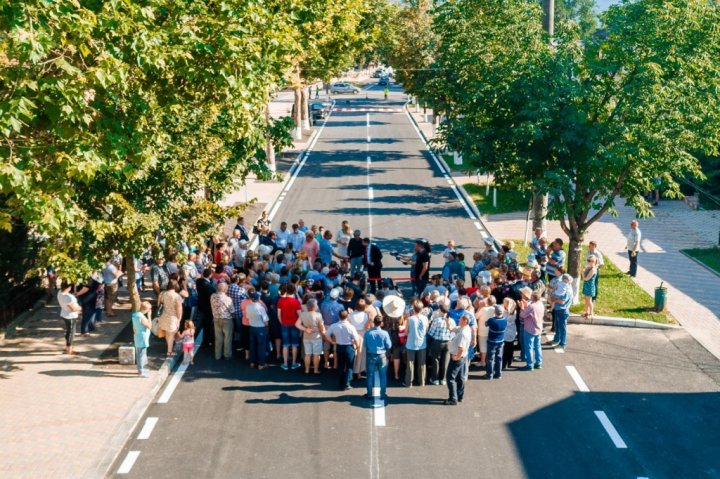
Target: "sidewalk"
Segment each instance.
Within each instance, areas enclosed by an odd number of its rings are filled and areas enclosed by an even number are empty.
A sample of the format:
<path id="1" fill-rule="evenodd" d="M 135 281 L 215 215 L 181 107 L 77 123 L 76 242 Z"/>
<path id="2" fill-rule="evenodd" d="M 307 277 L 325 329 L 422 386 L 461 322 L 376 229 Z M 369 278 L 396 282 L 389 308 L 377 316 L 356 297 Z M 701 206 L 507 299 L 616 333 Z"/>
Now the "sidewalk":
<path id="1" fill-rule="evenodd" d="M 113 457 L 120 451 L 132 425 L 128 412 L 140 410 L 150 400 L 167 375 L 167 371 L 159 372 L 163 363 L 164 346 L 157 342 L 149 352 L 150 379 L 138 378 L 135 366 L 121 366 L 117 361 L 117 344 L 113 342 L 119 335 L 122 342 L 132 341 L 129 325 L 129 304 L 125 303 L 116 308 L 118 316 L 104 320 L 94 335 L 84 337 L 76 334 L 75 347 L 77 355 L 73 357 L 64 354 L 64 328 L 57 304 L 54 299 L 50 304 L 39 310 L 17 329 L 17 336 L 4 342 L 0 351 L 0 397 L 2 401 L 0 412 L 0 437 L 5 438 L 0 453 L 0 477 L 25 478 L 53 477 L 58 478 L 94 478 L 103 476 Z M 128 293 L 123 288 L 119 296 L 126 298 Z"/>
<path id="2" fill-rule="evenodd" d="M 668 310 L 689 333 L 712 354 L 720 359 L 720 279 L 681 253 L 680 249 L 712 246 L 716 244 L 720 218 L 720 211 L 692 211 L 681 201 L 666 200 L 654 209 L 655 217 L 639 221 L 643 237 L 638 264 L 637 284 L 652 296 L 662 281 L 667 289 Z M 624 206 L 624 199 L 618 198 L 618 217 L 607 214 L 591 227 L 586 235 L 586 240 L 596 239 L 601 251 L 622 270 L 629 269 L 629 261 L 624 248 L 630 221 L 635 218 L 634 209 Z M 525 232 L 525 212 L 483 216 L 485 224 L 496 239 L 523 239 Z M 421 110 L 417 113 L 410 109 L 424 134 L 429 138 L 433 136 L 432 111 L 428 110 L 430 122 L 426 122 Z M 567 238 L 557 221 L 550 221 L 547 230 L 548 237 Z M 456 171 L 453 175 L 458 184 L 475 183 L 477 178 Z"/>

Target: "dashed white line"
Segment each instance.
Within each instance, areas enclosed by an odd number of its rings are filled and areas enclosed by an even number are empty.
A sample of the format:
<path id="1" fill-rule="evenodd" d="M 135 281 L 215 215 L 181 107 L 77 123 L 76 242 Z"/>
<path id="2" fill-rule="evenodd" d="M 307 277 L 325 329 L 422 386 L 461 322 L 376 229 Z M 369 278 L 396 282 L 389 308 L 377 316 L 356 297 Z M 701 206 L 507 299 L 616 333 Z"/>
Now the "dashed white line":
<path id="1" fill-rule="evenodd" d="M 385 401 L 380 397 L 381 392 L 379 386 L 375 386 L 372 391 L 373 399 L 373 403 L 374 425 L 377 427 L 386 427 Z M 374 376 L 374 384 L 379 384 L 380 380 L 379 372 L 375 371 Z"/>
<path id="2" fill-rule="evenodd" d="M 584 381 L 575 367 L 568 365 L 566 368 L 569 374 L 581 392 L 588 392 L 590 391 L 588 387 Z"/>
<path id="3" fill-rule="evenodd" d="M 371 187 L 369 187 L 368 192 L 368 198 L 370 201 L 374 200 L 374 195 L 373 188 Z"/>
<path id="4" fill-rule="evenodd" d="M 156 403 L 164 404 L 169 401 L 174 391 L 180 382 L 188 367 L 188 364 L 181 364 L 174 373 L 165 389 Z M 195 342 L 194 353 L 196 355 L 202 341 L 203 331 L 201 331 L 198 335 Z"/>
<path id="5" fill-rule="evenodd" d="M 479 230 L 482 230 L 483 229 L 481 224 L 480 223 L 476 221 L 477 222 L 474 222 L 475 227 Z"/>
<path id="6" fill-rule="evenodd" d="M 131 470 L 134 465 L 140 454 L 140 451 L 135 450 L 133 451 L 129 451 L 117 471 L 117 474 L 128 474 Z"/>
<path id="7" fill-rule="evenodd" d="M 628 448 L 626 444 L 623 440 L 614 426 L 609 419 L 604 411 L 593 411 L 599 420 L 605 430 L 610 437 L 616 448 L 624 449 Z"/>
<path id="8" fill-rule="evenodd" d="M 153 430 L 159 419 L 158 417 L 147 417 L 143 427 L 138 435 L 137 440 L 145 440 L 149 438 Z"/>

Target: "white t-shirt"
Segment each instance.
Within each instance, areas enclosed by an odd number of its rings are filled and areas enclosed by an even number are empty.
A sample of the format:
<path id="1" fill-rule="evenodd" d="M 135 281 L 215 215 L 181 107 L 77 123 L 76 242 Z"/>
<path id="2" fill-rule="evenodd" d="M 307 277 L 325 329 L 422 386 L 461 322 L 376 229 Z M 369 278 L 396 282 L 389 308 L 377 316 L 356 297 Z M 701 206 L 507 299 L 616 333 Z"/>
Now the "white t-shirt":
<path id="1" fill-rule="evenodd" d="M 347 234 L 341 230 L 337 232 L 336 239 L 337 244 L 336 249 L 337 254 L 343 256 L 347 256 L 347 247 L 349 240 L 353 237 L 349 234 Z"/>
<path id="2" fill-rule="evenodd" d="M 357 311 L 349 314 L 348 322 L 355 328 L 358 333 L 364 333 L 366 324 L 368 320 L 368 315 L 363 311 Z"/>
<path id="3" fill-rule="evenodd" d="M 451 340 L 448 347 L 450 355 L 454 355 L 457 354 L 457 351 L 460 346 L 463 350 L 463 358 L 467 356 L 471 340 L 471 329 L 468 325 L 455 330 L 455 336 Z"/>
<path id="4" fill-rule="evenodd" d="M 77 298 L 71 293 L 69 291 L 64 293 L 62 291 L 58 293 L 57 298 L 61 309 L 60 316 L 66 319 L 77 319 L 79 316 L 79 312 L 70 310 L 69 305 L 73 304 L 78 305 Z"/>

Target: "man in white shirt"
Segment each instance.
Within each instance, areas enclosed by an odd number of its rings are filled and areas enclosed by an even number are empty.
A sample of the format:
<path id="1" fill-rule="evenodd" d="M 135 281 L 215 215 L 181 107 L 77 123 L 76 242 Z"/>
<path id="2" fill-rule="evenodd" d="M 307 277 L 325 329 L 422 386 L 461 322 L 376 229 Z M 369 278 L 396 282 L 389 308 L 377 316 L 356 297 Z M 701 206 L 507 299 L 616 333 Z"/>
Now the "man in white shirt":
<path id="1" fill-rule="evenodd" d="M 446 379 L 449 393 L 449 398 L 443 403 L 446 405 L 456 405 L 463 400 L 465 383 L 463 373 L 463 366 L 468 353 L 471 341 L 471 333 L 469 325 L 469 319 L 465 314 L 459 318 L 459 324 L 456 328 L 452 319 L 448 315 L 446 318 L 448 328 L 456 334 L 450 341 L 448 348 L 450 359 L 446 375 Z"/>
<path id="2" fill-rule="evenodd" d="M 275 239 L 276 244 L 279 249 L 284 250 L 290 241 L 291 233 L 287 227 L 287 223 L 283 221 L 280 226 L 280 229 L 276 231 L 276 241 Z"/>
<path id="3" fill-rule="evenodd" d="M 642 235 L 639 228 L 639 224 L 637 220 L 632 220 L 630 224 L 630 231 L 627 237 L 626 249 L 627 249 L 630 262 L 629 272 L 625 273 L 632 277 L 635 277 L 637 273 L 637 261 Z"/>
<path id="4" fill-rule="evenodd" d="M 105 308 L 106 316 L 111 317 L 117 316 L 116 315 L 113 310 L 113 306 L 116 300 L 118 289 L 120 276 L 122 276 L 122 272 L 119 267 L 119 263 L 117 263 L 112 259 L 106 263 L 102 271 L 102 275 L 105 293 Z"/>
<path id="5" fill-rule="evenodd" d="M 451 254 L 456 251 L 455 246 L 456 248 L 455 241 L 453 240 L 449 240 L 447 244 L 447 246 L 444 250 L 442 255 L 446 264 L 453 259 Z"/>
<path id="6" fill-rule="evenodd" d="M 300 252 L 305 241 L 305 236 L 303 232 L 299 228 L 299 224 L 292 224 L 292 232 L 290 233 L 289 240 L 293 247 L 293 250 L 295 253 Z"/>

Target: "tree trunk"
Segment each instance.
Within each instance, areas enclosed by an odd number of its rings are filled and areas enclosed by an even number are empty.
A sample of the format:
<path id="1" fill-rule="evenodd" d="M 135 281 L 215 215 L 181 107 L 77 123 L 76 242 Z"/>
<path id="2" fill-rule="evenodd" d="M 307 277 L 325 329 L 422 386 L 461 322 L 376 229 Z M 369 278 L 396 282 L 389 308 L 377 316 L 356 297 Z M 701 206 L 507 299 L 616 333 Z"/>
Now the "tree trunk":
<path id="1" fill-rule="evenodd" d="M 136 312 L 140 311 L 141 305 L 140 306 L 141 300 L 135 279 L 136 275 L 135 266 L 135 260 L 133 255 L 125 253 L 126 263 L 125 271 L 126 269 L 127 288 L 132 312 Z"/>
<path id="2" fill-rule="evenodd" d="M 302 89 L 301 104 L 301 125 L 302 129 L 306 130 L 310 130 L 310 124 L 308 115 L 309 107 L 309 98 L 311 94 L 311 87 L 308 87 L 308 90 Z"/>
<path id="3" fill-rule="evenodd" d="M 532 204 L 533 212 L 532 216 L 533 220 L 533 229 L 540 228 L 544 231 L 546 231 L 546 221 L 548 202 L 548 195 L 537 194 L 533 196 L 533 206 Z"/>
<path id="4" fill-rule="evenodd" d="M 274 174 L 276 171 L 276 161 L 275 148 L 272 141 L 272 135 L 268 132 L 266 135 L 266 164 L 269 170 Z M 271 120 L 270 113 L 270 101 L 268 100 L 266 107 L 266 121 L 269 128 Z"/>
<path id="5" fill-rule="evenodd" d="M 569 238 L 569 247 L 567 264 L 567 268 L 566 272 L 573 277 L 574 304 L 575 303 L 579 302 L 582 280 L 581 276 L 583 263 L 582 262 L 582 245 L 584 241 L 584 231 L 576 231 L 571 228 Z"/>
<path id="6" fill-rule="evenodd" d="M 294 88 L 294 112 L 293 119 L 295 124 L 295 128 L 293 130 L 293 138 L 296 140 L 301 140 L 302 138 L 301 116 L 302 94 L 302 88 L 298 86 Z"/>

